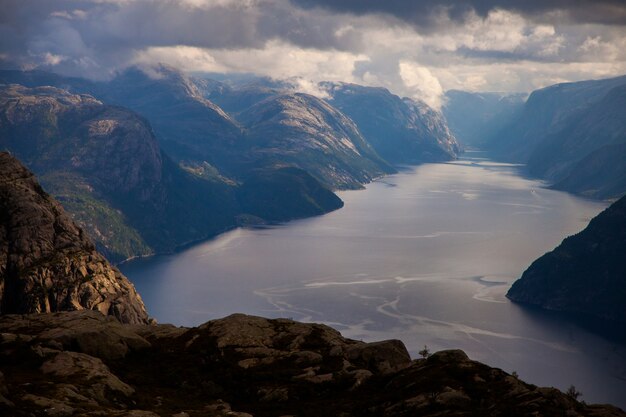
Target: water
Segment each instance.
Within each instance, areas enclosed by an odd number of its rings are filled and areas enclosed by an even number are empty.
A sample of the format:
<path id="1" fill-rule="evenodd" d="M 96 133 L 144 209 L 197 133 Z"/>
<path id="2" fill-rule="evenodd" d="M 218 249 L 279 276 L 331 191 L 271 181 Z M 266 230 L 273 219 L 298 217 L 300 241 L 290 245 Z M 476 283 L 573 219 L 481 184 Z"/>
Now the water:
<path id="1" fill-rule="evenodd" d="M 534 259 L 556 246 L 564 237 L 580 230 L 607 205 L 542 188 L 542 183 L 521 177 L 516 166 L 492 162 L 472 152 L 464 159 L 448 164 L 426 164 L 369 185 L 366 190 L 340 193 L 346 207 L 327 215 L 273 227 L 235 230 L 174 255 L 132 262 L 122 268 L 140 291 L 150 313 L 159 321 L 192 326 L 236 312 L 326 323 L 338 329 L 347 337 L 369 341 L 394 338 L 403 340 L 414 357 L 425 344 L 433 351 L 460 347 L 473 359 L 516 373 L 527 382 L 564 389 L 574 383 L 587 402 L 609 402 L 626 408 L 626 346 L 610 342 L 552 314 L 528 310 L 509 302 L 503 295 Z"/>

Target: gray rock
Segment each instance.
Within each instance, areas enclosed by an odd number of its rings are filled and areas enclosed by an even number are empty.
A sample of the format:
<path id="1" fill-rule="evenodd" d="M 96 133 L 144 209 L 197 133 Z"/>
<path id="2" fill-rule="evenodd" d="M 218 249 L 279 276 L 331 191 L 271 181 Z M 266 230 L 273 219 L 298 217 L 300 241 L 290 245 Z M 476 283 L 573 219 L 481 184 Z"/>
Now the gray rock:
<path id="1" fill-rule="evenodd" d="M 148 317 L 144 304 L 131 283 L 98 252 L 82 230 L 66 215 L 62 207 L 42 189 L 30 172 L 8 153 L 0 152 L 0 313 L 33 313 L 89 309 L 113 316 L 125 323 L 148 323 Z"/>
<path id="2" fill-rule="evenodd" d="M 411 362 L 410 356 L 404 344 L 398 340 L 388 340 L 386 341 L 355 345 L 349 348 L 347 355 L 348 359 L 369 369 L 372 368 L 381 373 L 388 373 L 393 372 L 408 366 Z"/>

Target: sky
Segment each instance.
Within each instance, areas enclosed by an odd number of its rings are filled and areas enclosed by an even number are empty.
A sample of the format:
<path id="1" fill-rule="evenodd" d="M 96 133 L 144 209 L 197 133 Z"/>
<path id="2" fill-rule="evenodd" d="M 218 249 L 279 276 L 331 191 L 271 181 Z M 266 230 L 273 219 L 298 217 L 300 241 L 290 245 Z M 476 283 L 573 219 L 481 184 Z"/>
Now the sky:
<path id="1" fill-rule="evenodd" d="M 476 91 L 525 92 L 560 82 L 600 78 L 626 74 L 626 0 L 430 0 L 28 0 L 0 0 L 0 69 L 44 69 L 67 75 L 106 79 L 128 66 L 150 67 L 162 63 L 190 72 L 247 73 L 294 81 L 302 91 L 323 95 L 316 86 L 319 81 L 340 81 L 386 87 L 396 94 L 422 99 L 436 108 L 442 104 L 442 94 L 449 89 Z"/>

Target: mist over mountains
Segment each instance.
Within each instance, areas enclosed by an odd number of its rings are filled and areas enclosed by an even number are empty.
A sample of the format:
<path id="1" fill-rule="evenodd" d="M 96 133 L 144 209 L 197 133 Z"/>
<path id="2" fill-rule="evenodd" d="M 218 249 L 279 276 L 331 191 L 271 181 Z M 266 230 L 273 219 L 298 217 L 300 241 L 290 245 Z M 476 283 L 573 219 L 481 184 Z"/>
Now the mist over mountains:
<path id="1" fill-rule="evenodd" d="M 487 150 L 499 159 L 526 165 L 525 169 L 528 174 L 544 179 L 555 188 L 598 199 L 615 199 L 626 194 L 624 154 L 626 139 L 624 105 L 626 98 L 626 76 L 607 79 L 558 84 L 532 92 L 524 104 L 520 95 L 506 95 L 447 92 L 448 101 L 444 111 L 453 132 L 468 143 Z M 484 133 L 476 137 L 476 131 Z"/>

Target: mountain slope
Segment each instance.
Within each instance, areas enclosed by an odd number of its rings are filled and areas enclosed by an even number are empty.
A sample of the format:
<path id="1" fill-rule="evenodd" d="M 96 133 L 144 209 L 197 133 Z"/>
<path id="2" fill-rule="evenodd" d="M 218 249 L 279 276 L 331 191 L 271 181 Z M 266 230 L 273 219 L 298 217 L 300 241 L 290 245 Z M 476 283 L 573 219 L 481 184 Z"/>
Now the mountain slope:
<path id="1" fill-rule="evenodd" d="M 260 170 L 252 173 L 239 188 L 237 194 L 243 212 L 270 221 L 281 221 L 318 215 L 343 207 L 343 203 L 340 198 L 327 188 L 323 186 L 306 171 L 293 167 L 283 167 L 281 168 Z"/>
<path id="2" fill-rule="evenodd" d="M 566 127 L 554 134 L 547 136 L 535 148 L 529 158 L 527 166 L 531 174 L 545 178 L 552 181 L 561 181 L 571 174 L 580 175 L 575 168 L 576 164 L 595 152 L 593 157 L 596 161 L 604 156 L 611 157 L 610 152 L 603 152 L 602 148 L 617 150 L 616 146 L 626 144 L 626 83 L 611 90 L 598 102 L 568 118 Z M 599 176 L 597 183 L 602 177 L 607 183 L 617 178 L 605 171 L 594 172 L 586 170 L 587 180 L 593 183 L 593 177 Z M 595 196 L 592 190 L 586 190 L 586 195 Z M 609 195 L 609 197 L 619 197 L 619 195 Z M 617 167 L 626 165 L 618 163 Z M 626 188 L 621 190 L 626 193 Z"/>
<path id="3" fill-rule="evenodd" d="M 626 193 L 626 148 L 626 143 L 616 145 L 608 145 L 592 152 L 583 158 L 572 167 L 569 174 L 559 181 L 552 185 L 553 189 L 563 190 L 579 194 L 588 197 L 602 199 L 614 199 Z"/>
<path id="4" fill-rule="evenodd" d="M 521 113 L 526 98 L 526 94 L 481 93 L 477 93 L 455 90 L 450 90 L 445 93 L 445 101 L 442 111 L 446 119 L 451 132 L 464 145 L 482 147 L 499 131 L 514 120 Z"/>
<path id="5" fill-rule="evenodd" d="M 442 161 L 454 159 L 459 151 L 459 147 L 440 114 L 435 112 L 424 103 L 406 99 L 404 100 L 383 88 L 366 87 L 354 84 L 338 83 L 321 83 L 322 87 L 330 94 L 329 102 L 353 120 L 365 138 L 382 158 L 392 163 L 413 163 Z"/>
<path id="6" fill-rule="evenodd" d="M 626 84 L 626 76 L 616 78 L 559 84 L 533 91 L 524 106 L 521 116 L 510 125 L 505 127 L 500 135 L 494 138 L 490 145 L 500 156 L 512 161 L 524 163 L 528 160 L 538 144 L 542 142 L 546 136 L 557 133 L 567 127 L 575 117 L 603 99 L 611 89 Z"/>
<path id="7" fill-rule="evenodd" d="M 155 131 L 164 150 L 176 160 L 187 160 L 206 161 L 222 170 L 229 168 L 221 163 L 220 155 L 236 145 L 242 131 L 231 118 L 219 107 L 210 101 L 203 98 L 195 83 L 188 77 L 172 68 L 160 66 L 145 72 L 137 68 L 130 68 L 121 73 L 111 81 L 99 86 L 97 92 L 98 96 L 108 103 L 117 104 L 130 108 L 148 119 Z"/>
<path id="8" fill-rule="evenodd" d="M 66 91 L 50 87 L 30 89 L 14 85 L 0 88 L 0 146 L 12 151 L 40 176 L 45 187 L 62 200 L 110 259 L 119 260 L 132 256 L 172 250 L 178 245 L 210 236 L 234 225 L 237 205 L 232 187 L 218 180 L 207 181 L 186 173 L 162 154 L 148 123 L 131 111 L 118 107 L 108 106 L 90 96 L 71 94 Z"/>
<path id="9" fill-rule="evenodd" d="M 0 313 L 32 313 L 88 309 L 97 310 L 103 314 L 113 316 L 125 323 L 147 323 L 148 317 L 142 301 L 131 283 L 98 252 L 82 230 L 74 224 L 64 211 L 60 204 L 44 192 L 30 172 L 8 153 L 0 151 Z"/>
<path id="10" fill-rule="evenodd" d="M 527 164 L 528 172 L 554 183 L 554 188 L 575 192 L 594 198 L 618 198 L 626 193 L 623 178 L 623 163 L 606 170 L 605 166 L 617 161 L 611 151 L 626 141 L 626 76 L 609 79 L 560 84 L 533 92 L 525 105 L 521 116 L 513 123 L 501 131 L 489 146 L 500 158 Z"/>
<path id="11" fill-rule="evenodd" d="M 323 183 L 333 188 L 357 188 L 377 177 L 394 171 L 376 153 L 363 138 L 352 121 L 324 101 L 310 95 L 297 93 L 273 96 L 254 105 L 238 115 L 238 120 L 246 127 L 247 133 L 245 151 L 246 158 L 254 165 L 290 164 L 305 170 Z"/>
<path id="12" fill-rule="evenodd" d="M 507 294 L 508 298 L 516 302 L 534 305 L 547 309 L 567 312 L 609 321 L 622 326 L 626 323 L 626 196 L 616 202 L 592 220 L 582 232 L 567 238 L 555 249 L 536 260 L 513 285 Z"/>

